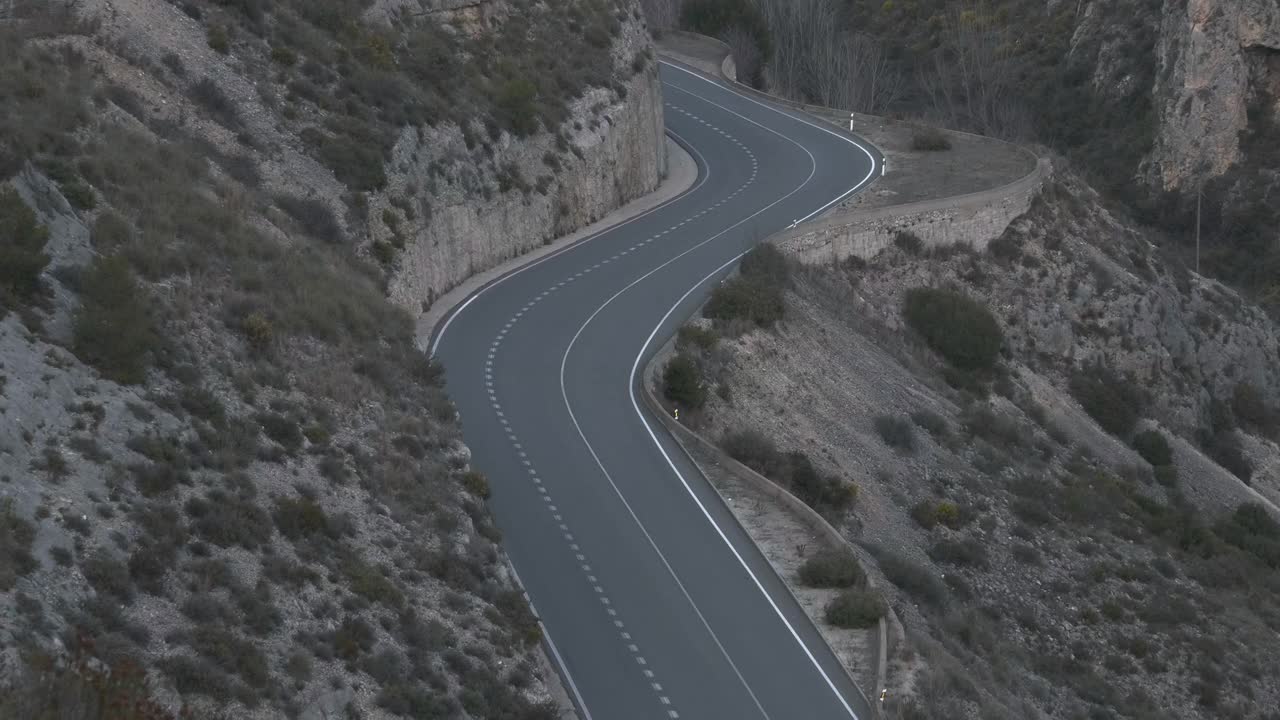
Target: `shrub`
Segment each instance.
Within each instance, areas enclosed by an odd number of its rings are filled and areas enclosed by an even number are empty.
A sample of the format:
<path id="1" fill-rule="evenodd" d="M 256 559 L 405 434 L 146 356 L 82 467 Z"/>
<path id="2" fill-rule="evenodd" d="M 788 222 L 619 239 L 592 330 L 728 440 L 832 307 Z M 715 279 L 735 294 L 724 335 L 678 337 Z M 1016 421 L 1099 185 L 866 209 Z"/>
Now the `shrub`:
<path id="1" fill-rule="evenodd" d="M 1130 382 L 1105 366 L 1096 365 L 1088 369 L 1075 372 L 1070 381 L 1070 390 L 1085 411 L 1106 431 L 1119 437 L 1125 437 L 1131 432 L 1141 413 L 1144 402 L 1140 391 Z"/>
<path id="2" fill-rule="evenodd" d="M 139 384 L 145 380 L 148 354 L 156 345 L 157 338 L 155 334 L 147 297 L 137 284 L 126 260 L 120 255 L 97 258 L 83 276 L 81 304 L 75 316 L 73 330 L 73 351 L 85 362 L 95 367 L 107 378 L 123 384 Z"/>
<path id="3" fill-rule="evenodd" d="M 911 413 L 911 419 L 916 425 L 924 429 L 937 440 L 942 440 L 946 438 L 950 435 L 950 430 L 948 421 L 942 415 L 930 410 L 925 409 Z"/>
<path id="4" fill-rule="evenodd" d="M 334 538 L 340 536 L 339 528 L 326 514 L 321 506 L 308 497 L 276 499 L 273 516 L 276 528 L 283 536 L 293 541 L 299 540 L 319 534 Z"/>
<path id="5" fill-rule="evenodd" d="M 253 642 L 241 637 L 222 627 L 215 625 L 199 625 L 195 629 L 190 641 L 191 647 L 201 655 L 211 660 L 222 671 L 238 675 L 249 686 L 255 688 L 266 688 L 271 676 L 266 658 Z"/>
<path id="6" fill-rule="evenodd" d="M 881 415 L 874 418 L 874 427 L 887 446 L 909 454 L 915 451 L 915 440 L 914 425 L 905 418 Z"/>
<path id="7" fill-rule="evenodd" d="M 1155 468 L 1172 464 L 1172 451 L 1164 435 L 1157 430 L 1147 430 L 1135 436 L 1132 442 L 1133 447 L 1146 461 Z"/>
<path id="8" fill-rule="evenodd" d="M 685 325 L 680 328 L 677 334 L 676 347 L 683 350 L 691 346 L 702 352 L 709 352 L 715 348 L 719 340 L 719 336 L 714 330 L 693 325 Z"/>
<path id="9" fill-rule="evenodd" d="M 343 230 L 330 206 L 319 198 L 304 198 L 292 195 L 280 194 L 274 198 L 276 204 L 297 223 L 305 233 L 329 243 L 338 244 L 344 240 Z"/>
<path id="10" fill-rule="evenodd" d="M 720 442 L 721 448 L 731 457 L 765 477 L 776 478 L 782 473 L 785 466 L 785 459 L 771 439 L 755 429 L 726 431 Z"/>
<path id="11" fill-rule="evenodd" d="M 372 627 L 362 619 L 354 616 L 348 616 L 334 632 L 331 637 L 334 653 L 343 660 L 353 661 L 372 648 L 375 637 Z"/>
<path id="12" fill-rule="evenodd" d="M 1246 503 L 1241 505 L 1215 528 L 1215 532 L 1228 543 L 1248 553 L 1272 568 L 1280 569 L 1280 525 L 1269 514 L 1263 506 L 1257 503 Z"/>
<path id="13" fill-rule="evenodd" d="M 255 415 L 255 419 L 261 426 L 264 433 L 272 440 L 280 444 L 289 453 L 296 453 L 301 447 L 304 439 L 299 424 L 286 416 L 271 412 L 260 412 Z"/>
<path id="14" fill-rule="evenodd" d="M 845 549 L 823 550 L 809 557 L 799 569 L 799 580 L 805 586 L 819 588 L 847 588 L 863 585 L 865 578 L 861 566 L 853 553 Z"/>
<path id="15" fill-rule="evenodd" d="M 537 645 L 542 639 L 541 625 L 521 592 L 514 590 L 508 590 L 498 594 L 494 601 L 494 606 L 510 626 L 515 635 L 525 647 L 532 647 Z"/>
<path id="16" fill-rule="evenodd" d="M 42 287 L 40 278 L 50 259 L 44 250 L 48 235 L 48 229 L 38 224 L 35 214 L 11 188 L 0 189 L 0 308 L 11 307 L 29 301 L 41 292 Z"/>
<path id="17" fill-rule="evenodd" d="M 487 499 L 490 495 L 490 487 L 486 477 L 481 473 L 477 471 L 468 471 L 462 475 L 462 483 L 464 488 L 470 493 L 482 499 Z"/>
<path id="18" fill-rule="evenodd" d="M 915 234 L 908 231 L 900 230 L 895 232 L 893 242 L 897 248 L 910 255 L 917 256 L 922 252 L 924 245 L 920 237 Z"/>
<path id="19" fill-rule="evenodd" d="M 523 77 L 507 79 L 499 86 L 494 99 L 494 117 L 500 126 L 518 137 L 526 137 L 537 132 L 539 115 L 535 103 L 538 88 L 530 80 Z"/>
<path id="20" fill-rule="evenodd" d="M 947 501 L 935 501 L 925 499 L 913 506 L 911 513 L 913 519 L 925 529 L 931 529 L 940 524 L 953 529 L 961 527 L 970 520 L 969 513 L 963 511 L 954 503 Z"/>
<path id="21" fill-rule="evenodd" d="M 663 375 L 663 394 L 669 401 L 687 410 L 697 410 L 705 404 L 707 393 L 699 368 L 693 359 L 683 353 L 677 353 L 666 365 Z"/>
<path id="22" fill-rule="evenodd" d="M 106 211 L 99 215 L 92 226 L 91 239 L 92 243 L 97 250 L 102 253 L 109 253 L 130 243 L 133 237 L 133 230 L 127 221 L 117 213 Z"/>
<path id="23" fill-rule="evenodd" d="M 859 629 L 873 626 L 887 613 L 888 607 L 881 593 L 873 589 L 843 591 L 828 603 L 824 611 L 824 617 L 829 624 L 846 629 Z"/>
<path id="24" fill-rule="evenodd" d="M 203 539 L 220 547 L 240 546 L 253 551 L 270 539 L 272 531 L 271 519 L 253 500 L 240 496 L 233 496 L 220 489 L 212 489 L 202 498 L 190 497 L 184 505 L 185 512 L 192 518 L 191 525 L 193 531 Z"/>
<path id="25" fill-rule="evenodd" d="M 1233 390 L 1231 407 L 1235 417 L 1243 424 L 1264 430 L 1269 429 L 1275 422 L 1273 411 L 1267 404 L 1260 391 L 1250 383 L 1240 381 Z"/>
<path id="26" fill-rule="evenodd" d="M 1207 454 L 1219 465 L 1233 474 L 1246 483 L 1250 483 L 1254 468 L 1245 454 L 1239 437 L 1235 431 L 1229 430 L 1223 430 L 1202 438 L 1202 444 Z"/>
<path id="27" fill-rule="evenodd" d="M 787 484 L 791 492 L 799 499 L 819 512 L 843 512 L 852 504 L 856 497 L 856 487 L 837 478 L 826 476 L 818 472 L 806 454 L 799 452 L 791 452 L 786 455 L 788 470 Z"/>
<path id="28" fill-rule="evenodd" d="M 35 536 L 35 527 L 27 520 L 14 514 L 14 499 L 7 497 L 0 500 L 0 592 L 10 592 L 19 578 L 37 569 L 38 563 L 31 554 L 31 549 Z"/>
<path id="29" fill-rule="evenodd" d="M 209 113 L 218 123 L 231 130 L 238 130 L 242 128 L 243 124 L 238 108 L 232 99 L 210 78 L 206 77 L 192 84 L 188 91 L 191 98 L 195 103 Z"/>
<path id="30" fill-rule="evenodd" d="M 372 602 L 380 602 L 394 609 L 403 607 L 405 600 L 402 592 L 380 569 L 370 564 L 354 552 L 345 555 L 341 562 L 342 570 L 347 579 L 349 588 L 352 592 Z"/>
<path id="31" fill-rule="evenodd" d="M 929 557 L 937 562 L 949 563 L 963 566 L 986 567 L 987 563 L 987 552 L 985 547 L 975 540 L 968 538 L 959 541 L 947 539 L 940 540 L 933 544 L 928 550 Z"/>
<path id="32" fill-rule="evenodd" d="M 109 595 L 122 603 L 129 604 L 133 598 L 133 584 L 127 566 L 104 550 L 98 550 L 82 562 L 81 570 L 90 584 L 97 593 Z"/>
<path id="33" fill-rule="evenodd" d="M 1001 329 L 991 313 L 972 299 L 958 292 L 928 288 L 915 288 L 907 292 L 903 311 L 906 322 L 923 337 L 928 345 L 956 368 L 969 371 L 991 369 L 997 361 L 1003 341 Z"/>
<path id="34" fill-rule="evenodd" d="M 310 128 L 302 132 L 303 139 L 316 150 L 318 159 L 333 172 L 339 181 L 347 185 L 352 191 L 363 192 L 381 190 L 387 183 L 381 151 L 377 143 L 371 143 L 369 138 L 349 135 L 341 132 L 330 136 Z"/>
<path id="35" fill-rule="evenodd" d="M 102 648 L 95 654 L 91 637 L 81 636 L 71 650 L 70 657 L 51 655 L 33 646 L 15 654 L 15 663 L 7 668 L 6 687 L 0 694 L 0 717 L 44 719 L 56 718 L 68 720 L 92 718 L 111 718 L 121 720 L 158 720 L 172 716 L 166 705 L 153 700 L 146 669 L 130 657 L 103 657 Z"/>
<path id="36" fill-rule="evenodd" d="M 723 321 L 743 320 L 763 329 L 782 319 L 785 311 L 783 292 L 790 284 L 790 267 L 783 253 L 770 243 L 759 244 L 744 256 L 738 274 L 713 290 L 703 311 L 704 316 L 711 319 Z"/>
<path id="37" fill-rule="evenodd" d="M 950 150 L 952 146 L 949 138 L 942 130 L 930 127 L 918 127 L 913 130 L 912 137 L 912 149 L 921 152 L 933 152 Z"/>
<path id="38" fill-rule="evenodd" d="M 214 24 L 209 27 L 207 31 L 207 42 L 210 48 L 223 55 L 228 54 L 230 49 L 230 37 L 226 26 L 219 24 Z"/>
<path id="39" fill-rule="evenodd" d="M 264 352 L 270 347 L 274 337 L 274 332 L 272 324 L 268 318 L 260 311 L 254 311 L 245 316 L 241 325 L 241 329 L 250 348 L 254 351 L 260 353 Z"/>

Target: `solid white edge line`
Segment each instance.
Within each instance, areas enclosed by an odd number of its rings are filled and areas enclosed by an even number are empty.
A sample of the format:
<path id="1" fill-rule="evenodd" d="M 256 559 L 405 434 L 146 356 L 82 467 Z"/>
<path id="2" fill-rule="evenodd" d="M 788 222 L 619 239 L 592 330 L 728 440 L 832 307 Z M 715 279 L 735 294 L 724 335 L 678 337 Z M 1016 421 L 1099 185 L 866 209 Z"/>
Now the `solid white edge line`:
<path id="1" fill-rule="evenodd" d="M 798 147 L 808 155 L 811 162 L 811 171 L 804 181 L 787 194 L 660 264 L 618 291 L 602 304 L 585 320 L 569 343 L 562 357 L 560 373 L 560 385 L 566 409 L 575 428 L 587 449 L 632 518 L 704 626 L 733 671 L 765 719 L 770 720 L 769 716 L 678 576 L 607 470 L 584 433 L 569 402 L 565 380 L 565 373 L 568 357 L 581 334 L 601 311 L 628 290 L 683 257 L 708 244 L 794 195 L 811 182 L 816 173 L 816 159 L 804 146 L 792 139 L 744 116 L 687 90 L 671 86 L 674 90 L 690 95 L 776 135 Z M 847 705 L 837 691 L 837 696 L 848 710 Z"/>
<path id="2" fill-rule="evenodd" d="M 451 324 L 469 305 L 483 294 L 512 278 L 534 267 L 603 237 L 618 229 L 628 225 L 691 195 L 702 187 L 711 177 L 710 169 L 701 153 L 675 133 L 668 130 L 664 127 L 664 134 L 672 136 L 695 160 L 695 164 L 704 168 L 704 175 L 697 183 L 683 192 L 651 208 L 616 224 L 602 229 L 593 234 L 583 238 L 503 275 L 478 289 L 467 299 L 447 316 L 432 342 L 427 357 L 434 357 L 441 341 Z"/>
<path id="3" fill-rule="evenodd" d="M 573 695 L 575 701 L 583 716 L 580 720 L 592 720 L 592 717 L 561 655 L 553 641 L 549 632 L 538 613 L 534 604 L 516 570 L 513 563 L 508 561 L 507 566 L 524 596 L 525 599 L 537 621 L 542 632 L 543 637 L 551 651 L 564 679 Z"/>
<path id="4" fill-rule="evenodd" d="M 654 268 L 616 293 L 597 308 L 578 330 L 562 357 L 560 384 L 565 404 L 575 428 L 608 481 L 671 575 L 764 716 L 769 717 L 671 566 L 625 498 L 582 431 L 567 397 L 565 374 L 568 356 L 580 335 L 601 311 L 628 290 L 687 254 L 703 246 L 780 203 L 805 187 L 816 173 L 816 160 L 810 151 L 795 140 L 691 91 L 671 85 L 678 91 L 698 98 L 792 143 L 809 155 L 812 169 L 806 180 L 786 195 Z M 836 697 L 840 704 L 854 720 L 858 717 L 802 639 L 735 547 L 712 517 L 673 462 L 640 412 L 634 396 L 634 378 L 637 366 L 658 331 L 678 306 L 709 279 L 741 259 L 743 252 L 728 261 L 694 285 L 670 308 L 647 338 L 633 366 L 628 382 L 628 393 L 639 418 L 666 461 L 700 510 L 730 550 Z M 872 163 L 867 176 L 835 199 L 846 197 L 863 185 L 874 175 L 876 165 L 874 156 L 858 143 L 835 133 L 829 133 L 856 146 L 866 154 Z M 833 201 L 804 217 L 809 218 L 831 205 Z M 806 122 L 811 127 L 823 129 Z"/>
<path id="5" fill-rule="evenodd" d="M 651 208 L 628 219 L 599 231 L 502 276 L 476 290 L 468 299 L 452 311 L 438 332 L 427 357 L 433 357 L 448 328 L 467 306 L 486 292 L 529 269 L 607 235 L 616 230 L 692 195 L 708 182 L 711 175 L 710 167 L 705 158 L 698 150 L 673 131 L 668 130 L 664 133 L 673 137 L 695 160 L 695 164 L 702 168 L 703 175 L 696 184 L 679 194 Z M 549 630 L 538 617 L 544 636 L 562 675 L 570 686 L 576 700 L 585 717 L 581 720 L 592 720 L 567 666 L 554 643 Z M 537 616 L 531 597 L 524 588 L 512 563 L 508 563 L 531 608 Z"/>
<path id="6" fill-rule="evenodd" d="M 847 197 L 865 184 L 874 174 L 878 164 L 875 156 L 864 145 L 845 135 L 835 132 L 833 129 L 816 124 L 798 116 L 762 102 L 742 93 L 737 92 L 695 72 L 664 60 L 658 62 L 713 86 L 729 92 L 737 97 L 769 110 L 774 113 L 809 126 L 838 138 L 853 145 L 866 154 L 871 162 L 871 167 L 866 177 L 851 187 L 845 192 L 821 207 L 800 219 L 796 222 L 805 222 Z"/>

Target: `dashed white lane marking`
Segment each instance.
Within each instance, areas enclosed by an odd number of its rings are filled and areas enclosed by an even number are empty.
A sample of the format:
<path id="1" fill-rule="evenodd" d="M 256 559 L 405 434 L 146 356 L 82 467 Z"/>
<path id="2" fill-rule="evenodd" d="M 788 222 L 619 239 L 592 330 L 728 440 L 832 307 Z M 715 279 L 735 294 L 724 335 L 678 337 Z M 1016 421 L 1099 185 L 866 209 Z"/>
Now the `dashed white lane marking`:
<path id="1" fill-rule="evenodd" d="M 670 227 L 655 234 L 545 289 L 513 315 L 500 330 L 492 344 L 485 365 L 485 383 L 499 421 L 506 429 L 507 435 L 533 482 L 536 490 L 543 499 L 596 594 L 618 630 L 625 627 L 611 601 L 592 570 L 563 517 L 519 442 L 497 400 L 492 380 L 493 361 L 502 341 L 522 317 L 547 295 L 590 272 L 688 224 L 741 193 L 757 179 L 758 167 L 755 157 L 737 138 L 687 111 L 669 104 L 668 108 L 685 115 L 725 137 L 744 150 L 751 161 L 752 169 L 747 180 L 725 198 Z M 654 674 L 628 631 L 619 633 L 647 679 L 653 680 Z M 650 682 L 662 706 L 671 706 L 670 697 L 661 694 L 663 689 L 660 683 Z M 678 712 L 672 708 L 666 713 L 671 719 L 679 718 Z"/>

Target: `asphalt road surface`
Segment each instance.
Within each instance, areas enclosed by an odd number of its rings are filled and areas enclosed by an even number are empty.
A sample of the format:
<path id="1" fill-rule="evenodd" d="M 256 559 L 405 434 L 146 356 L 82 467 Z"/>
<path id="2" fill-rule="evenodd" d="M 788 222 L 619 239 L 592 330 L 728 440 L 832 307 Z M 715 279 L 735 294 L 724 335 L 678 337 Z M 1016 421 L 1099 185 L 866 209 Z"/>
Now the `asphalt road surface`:
<path id="1" fill-rule="evenodd" d="M 635 397 L 643 364 L 752 245 L 769 234 L 816 214 L 880 174 L 880 154 L 860 140 L 743 95 L 685 68 L 666 63 L 661 67 L 667 129 L 699 163 L 699 178 L 688 192 L 644 214 L 497 280 L 459 306 L 433 338 L 433 350 L 446 367 L 448 390 L 458 406 L 475 467 L 490 478 L 492 507 L 509 555 L 546 629 L 549 644 L 584 720 L 679 718 L 716 720 L 870 718 L 865 702 L 784 585 L 691 462 Z"/>

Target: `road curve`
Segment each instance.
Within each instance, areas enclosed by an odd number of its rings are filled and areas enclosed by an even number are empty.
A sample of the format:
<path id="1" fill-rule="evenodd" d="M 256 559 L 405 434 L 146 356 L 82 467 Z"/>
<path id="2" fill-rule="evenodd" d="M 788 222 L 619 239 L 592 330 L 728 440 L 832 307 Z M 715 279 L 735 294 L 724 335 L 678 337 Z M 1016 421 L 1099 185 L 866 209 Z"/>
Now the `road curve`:
<path id="1" fill-rule="evenodd" d="M 443 362 L 476 467 L 490 478 L 492 508 L 507 551 L 531 599 L 584 720 L 691 718 L 714 720 L 812 720 L 871 717 L 869 709 L 785 586 L 687 457 L 636 399 L 639 369 L 749 247 L 770 233 L 809 218 L 870 182 L 880 171 L 880 154 L 864 142 L 741 94 L 687 68 L 664 62 L 661 69 L 667 130 L 698 160 L 699 178 L 688 192 L 652 210 L 498 279 L 471 296 L 446 318 L 432 339 L 432 352 Z"/>

